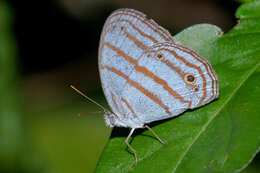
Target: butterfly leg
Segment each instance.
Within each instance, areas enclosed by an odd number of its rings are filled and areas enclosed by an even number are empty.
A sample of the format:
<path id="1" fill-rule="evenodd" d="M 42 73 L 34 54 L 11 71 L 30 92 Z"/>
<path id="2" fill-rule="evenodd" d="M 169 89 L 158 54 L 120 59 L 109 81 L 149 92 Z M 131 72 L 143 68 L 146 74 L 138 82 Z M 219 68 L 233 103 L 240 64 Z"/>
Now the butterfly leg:
<path id="1" fill-rule="evenodd" d="M 148 125 L 145 125 L 146 128 L 152 132 L 152 133 L 162 144 L 167 146 L 168 144 L 161 139 L 160 138 Z"/>
<path id="2" fill-rule="evenodd" d="M 134 154 L 136 162 L 136 166 L 138 161 L 138 160 L 137 156 L 136 151 L 129 143 L 128 141 L 129 139 L 132 135 L 135 129 L 136 128 L 132 128 L 130 132 L 125 141 L 125 142 L 130 149 Z"/>

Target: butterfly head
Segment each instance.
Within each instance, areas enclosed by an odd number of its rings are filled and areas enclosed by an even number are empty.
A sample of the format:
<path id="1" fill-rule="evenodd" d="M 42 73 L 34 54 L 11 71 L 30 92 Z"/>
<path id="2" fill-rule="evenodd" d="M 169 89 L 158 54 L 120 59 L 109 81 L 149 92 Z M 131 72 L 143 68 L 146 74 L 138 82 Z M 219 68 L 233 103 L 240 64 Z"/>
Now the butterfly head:
<path id="1" fill-rule="evenodd" d="M 112 113 L 109 111 L 105 110 L 104 113 L 104 118 L 106 125 L 110 127 L 114 127 L 116 124 L 117 116 L 113 113 Z"/>
<path id="2" fill-rule="evenodd" d="M 105 110 L 104 113 L 104 119 L 107 126 L 111 127 L 111 128 L 115 126 L 122 127 L 127 127 L 127 124 L 126 124 L 120 120 L 120 119 L 116 114 L 111 112 L 107 110 Z"/>

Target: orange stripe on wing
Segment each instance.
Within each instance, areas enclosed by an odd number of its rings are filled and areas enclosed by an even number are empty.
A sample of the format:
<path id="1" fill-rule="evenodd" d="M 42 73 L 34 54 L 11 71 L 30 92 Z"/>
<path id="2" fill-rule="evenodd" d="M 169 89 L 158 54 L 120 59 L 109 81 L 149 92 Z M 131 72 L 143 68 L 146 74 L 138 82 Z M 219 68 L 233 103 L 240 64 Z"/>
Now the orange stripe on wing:
<path id="1" fill-rule="evenodd" d="M 138 71 L 151 78 L 157 83 L 161 84 L 165 90 L 171 94 L 171 95 L 179 100 L 184 103 L 189 103 L 188 106 L 189 109 L 191 105 L 191 101 L 184 100 L 184 98 L 176 92 L 170 87 L 168 85 L 166 81 L 164 80 L 163 80 L 151 72 L 146 68 L 137 64 L 137 60 L 133 59 L 118 48 L 117 48 L 106 42 L 105 45 L 109 46 L 112 50 L 116 51 L 119 55 L 125 58 L 126 60 L 135 65 L 135 69 Z M 130 40 L 131 40 L 139 47 L 145 50 L 148 48 L 144 45 L 132 35 L 125 31 L 125 28 L 122 29 L 122 30 Z M 176 67 L 168 61 L 165 61 L 166 65 L 168 66 L 175 71 L 182 77 L 184 76 L 183 73 L 180 68 Z"/>
<path id="2" fill-rule="evenodd" d="M 151 72 L 146 68 L 145 67 L 136 65 L 135 68 L 137 71 L 141 72 L 146 76 L 150 77 L 151 78 L 157 83 L 161 84 L 165 90 L 171 94 L 171 95 L 179 100 L 184 103 L 190 103 L 190 101 L 184 100 L 185 99 L 171 88 L 169 86 L 166 81 L 160 78 L 153 73 Z"/>
<path id="3" fill-rule="evenodd" d="M 128 32 L 127 32 L 125 27 L 121 26 L 120 28 L 122 32 L 123 31 L 127 38 L 131 40 L 140 48 L 144 50 L 147 50 L 149 48 L 147 46 L 142 43 L 142 42 L 137 39 L 136 38 L 136 37 L 132 35 Z"/>
<path id="4" fill-rule="evenodd" d="M 207 85 L 206 83 L 206 79 L 200 67 L 197 66 L 189 62 L 182 57 L 178 55 L 177 54 L 175 51 L 165 48 L 161 48 L 160 50 L 159 48 L 159 51 L 162 50 L 168 51 L 170 53 L 177 59 L 181 60 L 184 64 L 192 68 L 196 68 L 194 69 L 198 70 L 199 73 L 202 78 L 203 82 L 203 95 L 198 105 L 200 105 L 206 97 L 207 96 L 206 85 Z"/>
<path id="5" fill-rule="evenodd" d="M 134 117 L 136 117 L 136 114 L 134 110 L 131 106 L 127 101 L 125 98 L 121 97 L 121 100 L 125 103 L 128 108 L 133 114 Z"/>
<path id="6" fill-rule="evenodd" d="M 144 37 L 148 38 L 149 39 L 154 43 L 157 43 L 159 41 L 157 40 L 153 37 L 145 33 L 140 29 L 134 25 L 131 21 L 124 19 L 119 19 L 115 22 L 125 22 L 129 24 L 132 28 L 138 32 L 140 32 L 138 33 Z"/>
<path id="7" fill-rule="evenodd" d="M 195 52 L 189 49 L 184 46 L 180 45 L 178 45 L 178 48 L 177 45 L 173 46 L 175 47 L 187 53 L 192 55 L 195 59 L 202 63 L 206 69 L 207 72 L 212 81 L 212 96 L 208 99 L 210 100 L 217 95 L 217 78 L 215 73 L 211 66 L 206 59 L 205 59 L 201 57 Z M 215 92 L 216 90 L 216 94 Z"/>
<path id="8" fill-rule="evenodd" d="M 174 64 L 167 60 L 163 60 L 162 62 L 163 62 L 170 68 L 174 71 L 178 73 L 179 75 L 180 76 L 181 76 L 184 81 L 184 75 L 185 75 L 183 71 L 182 71 L 180 67 L 179 69 L 179 67 L 174 65 Z"/>
<path id="9" fill-rule="evenodd" d="M 130 12 L 132 13 L 126 12 L 121 12 L 123 11 L 119 12 L 118 12 L 111 15 L 107 20 L 111 19 L 111 18 L 119 16 L 119 19 L 121 15 L 127 15 L 134 18 L 139 20 L 151 29 L 156 33 L 165 41 L 173 41 L 173 39 L 170 33 L 165 29 L 159 25 L 154 21 L 151 19 L 147 19 L 145 15 L 143 13 L 136 15 L 135 12 Z"/>
<path id="10" fill-rule="evenodd" d="M 120 71 L 112 67 L 111 67 L 104 65 L 103 64 L 102 68 L 105 68 L 110 71 L 118 75 L 119 76 L 120 76 L 126 80 L 128 84 L 134 87 L 148 97 L 163 108 L 170 116 L 171 114 L 168 107 L 164 104 L 163 104 L 161 100 L 146 89 L 141 86 L 141 85 L 134 81 L 128 78 L 129 77 Z"/>
<path id="11" fill-rule="evenodd" d="M 106 42 L 103 44 L 107 46 L 114 51 L 119 55 L 123 57 L 128 61 L 133 64 L 136 64 L 137 62 L 138 61 L 134 59 L 129 56 L 122 51 L 118 48 L 114 46 L 107 42 Z"/>
<path id="12" fill-rule="evenodd" d="M 137 64 L 137 60 L 136 60 L 132 58 L 116 47 L 107 42 L 104 43 L 104 44 L 116 52 L 117 52 L 117 54 L 123 57 L 129 62 L 135 65 L 135 69 L 140 72 L 144 74 L 145 76 L 149 77 L 155 81 L 157 83 L 162 85 L 164 89 L 168 92 L 175 98 L 179 100 L 184 103 L 189 103 L 189 105 L 191 105 L 191 101 L 188 101 L 186 100 L 180 95 L 176 92 L 168 85 L 166 81 L 160 78 L 151 72 L 146 68 Z"/>

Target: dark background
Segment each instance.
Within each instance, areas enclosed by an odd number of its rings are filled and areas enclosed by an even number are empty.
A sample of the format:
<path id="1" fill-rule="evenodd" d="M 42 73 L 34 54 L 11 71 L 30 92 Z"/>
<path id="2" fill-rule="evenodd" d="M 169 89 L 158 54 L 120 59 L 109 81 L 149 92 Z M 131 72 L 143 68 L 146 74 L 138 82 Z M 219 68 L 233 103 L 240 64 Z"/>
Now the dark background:
<path id="1" fill-rule="evenodd" d="M 89 172 L 93 171 L 111 130 L 105 126 L 102 114 L 96 106 L 84 99 L 69 88 L 70 83 L 75 85 L 101 104 L 106 105 L 102 92 L 97 67 L 97 53 L 100 34 L 104 23 L 107 17 L 113 10 L 124 7 L 131 8 L 141 11 L 169 30 L 173 35 L 192 25 L 200 23 L 210 23 L 219 26 L 226 34 L 236 23 L 235 12 L 239 4 L 231 0 L 162 0 L 158 1 L 152 0 L 128 0 L 54 0 L 36 1 L 6 0 L 7 6 L 6 10 L 11 17 L 6 17 L 9 21 L 0 25 L 8 24 L 15 50 L 15 88 L 18 111 L 17 117 L 16 130 L 19 134 L 19 142 L 14 141 L 15 145 L 10 152 L 16 153 L 11 155 L 5 153 L 5 148 L 1 148 L 4 154 L 0 161 L 0 172 L 60 172 L 64 173 L 77 172 Z M 257 172 L 257 158 L 244 172 Z M 89 116 L 77 117 L 78 112 L 83 112 Z M 8 140 L 14 133 L 3 133 Z M 10 142 L 8 146 L 14 145 Z M 5 118 L 3 122 L 9 120 Z"/>

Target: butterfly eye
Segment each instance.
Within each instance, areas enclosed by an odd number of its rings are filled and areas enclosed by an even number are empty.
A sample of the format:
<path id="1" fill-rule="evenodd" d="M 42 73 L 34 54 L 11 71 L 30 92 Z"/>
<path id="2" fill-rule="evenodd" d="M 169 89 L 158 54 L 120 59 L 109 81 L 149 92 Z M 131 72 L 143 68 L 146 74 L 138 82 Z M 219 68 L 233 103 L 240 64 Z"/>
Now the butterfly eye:
<path id="1" fill-rule="evenodd" d="M 157 55 L 156 53 L 156 59 L 159 60 L 163 60 L 164 56 L 162 53 L 158 53 Z"/>
<path id="2" fill-rule="evenodd" d="M 196 79 L 194 75 L 192 74 L 188 74 L 190 73 L 186 74 L 185 73 L 184 79 L 187 84 L 191 85 L 195 83 Z"/>

